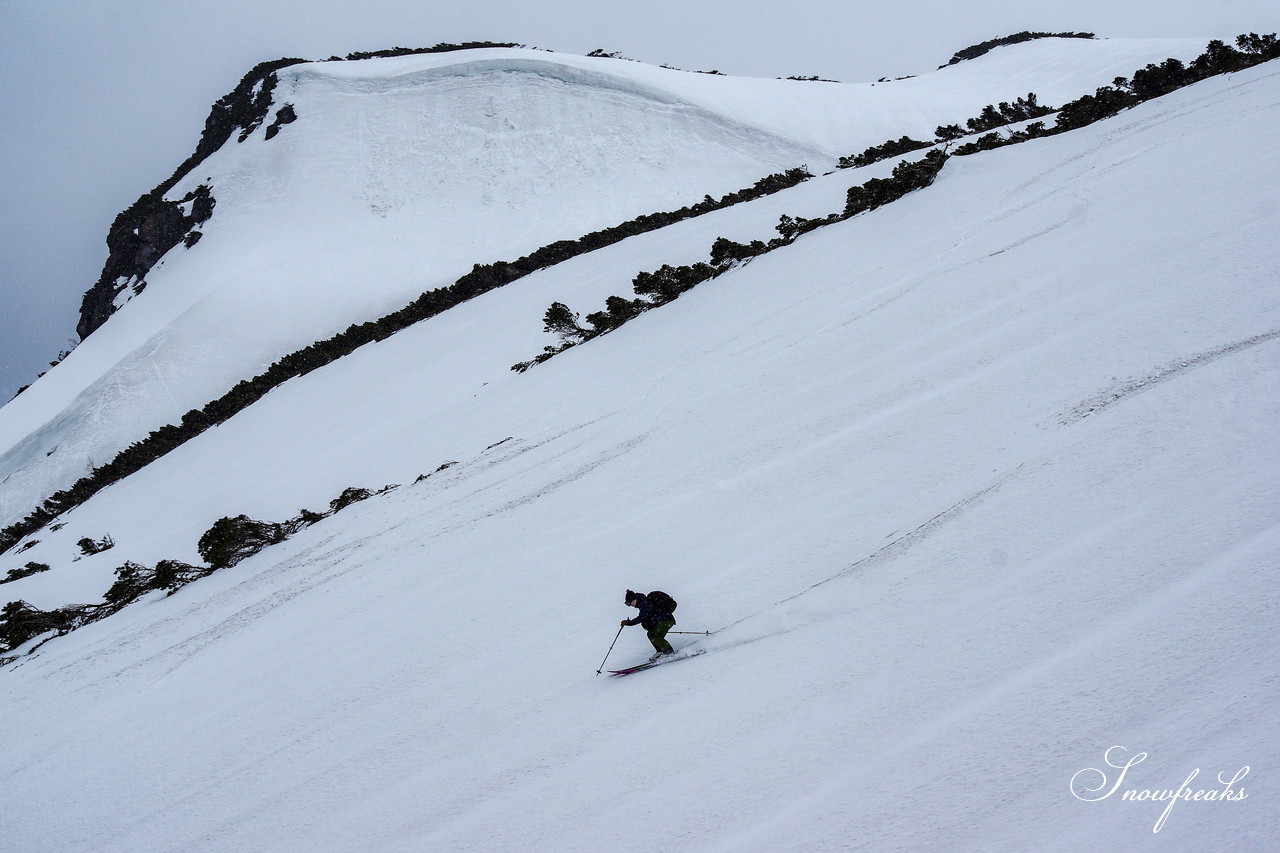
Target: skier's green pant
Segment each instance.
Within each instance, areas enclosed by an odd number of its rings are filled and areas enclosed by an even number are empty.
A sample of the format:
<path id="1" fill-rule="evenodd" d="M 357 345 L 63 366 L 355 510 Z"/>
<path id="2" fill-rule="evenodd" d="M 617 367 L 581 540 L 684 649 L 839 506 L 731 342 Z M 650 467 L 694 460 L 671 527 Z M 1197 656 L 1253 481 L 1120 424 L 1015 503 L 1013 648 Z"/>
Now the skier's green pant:
<path id="1" fill-rule="evenodd" d="M 665 654 L 670 654 L 674 652 L 674 648 L 671 645 L 664 637 L 676 624 L 674 620 L 667 620 L 658 623 L 651 629 L 647 633 L 648 638 L 657 652 Z"/>

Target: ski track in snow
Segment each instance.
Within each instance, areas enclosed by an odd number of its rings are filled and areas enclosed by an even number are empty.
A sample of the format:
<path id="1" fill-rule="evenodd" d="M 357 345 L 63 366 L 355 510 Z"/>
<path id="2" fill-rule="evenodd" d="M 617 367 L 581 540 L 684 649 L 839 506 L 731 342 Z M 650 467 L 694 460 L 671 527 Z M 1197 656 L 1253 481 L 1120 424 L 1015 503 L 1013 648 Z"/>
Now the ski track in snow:
<path id="1" fill-rule="evenodd" d="M 260 586 L 270 590 L 265 596 L 250 606 L 240 608 L 214 625 L 157 654 L 142 657 L 113 673 L 110 678 L 123 677 L 134 671 L 150 671 L 149 683 L 159 681 L 210 646 L 253 624 L 282 605 L 344 576 L 358 566 L 347 565 L 343 554 L 359 554 L 370 540 L 364 537 L 333 548 L 334 534 L 325 537 L 295 556 L 273 564 L 239 583 L 235 597 Z M 488 512 L 434 528 L 429 538 L 445 536 L 473 526 L 483 520 L 524 506 L 588 475 L 643 443 L 645 436 L 638 436 L 609 449 L 595 459 L 521 497 L 513 499 Z M 198 605 L 157 621 L 145 631 L 137 632 L 123 641 L 113 639 L 114 649 L 122 652 L 143 648 L 156 637 L 164 636 L 180 623 L 221 607 L 221 597 L 216 597 Z M 582 428 L 578 428 L 527 446 L 514 445 L 509 452 L 499 457 L 481 459 L 479 470 L 495 467 L 555 441 Z M 273 546 L 239 564 L 251 572 L 272 555 Z M 504 478 L 470 495 L 471 501 L 480 498 L 488 492 L 506 485 Z M 562 450 L 545 462 L 570 457 L 579 448 L 574 446 Z M 370 511 L 382 495 L 351 506 Z M 400 528 L 402 524 L 375 535 L 380 536 Z M 279 580 L 293 578 L 285 586 L 278 587 Z M 74 677 L 74 673 L 56 669 L 58 673 Z M 478 471 L 456 472 L 469 477 Z"/>
<path id="2" fill-rule="evenodd" d="M 1280 330 L 1275 330 L 1178 360 L 1158 368 L 1143 376 L 1118 382 L 1092 395 L 1059 416 L 1056 422 L 1062 426 L 1069 426 L 1105 410 L 1129 398 L 1223 358 L 1273 341 L 1280 337 Z"/>
<path id="3" fill-rule="evenodd" d="M 830 576 L 824 578 L 793 594 L 779 600 L 763 610 L 747 615 L 712 632 L 718 634 L 748 622 L 771 609 L 800 598 L 835 580 L 847 577 L 861 571 L 867 571 L 885 562 L 900 556 L 939 528 L 957 518 L 993 494 L 1012 478 L 1026 471 L 1033 470 L 1042 466 L 1033 466 L 1030 470 L 1025 462 L 998 477 L 987 486 L 972 493 L 947 507 L 916 527 L 900 535 L 895 531 L 891 542 L 849 564 Z M 771 633 L 730 644 L 735 645 L 777 635 Z"/>

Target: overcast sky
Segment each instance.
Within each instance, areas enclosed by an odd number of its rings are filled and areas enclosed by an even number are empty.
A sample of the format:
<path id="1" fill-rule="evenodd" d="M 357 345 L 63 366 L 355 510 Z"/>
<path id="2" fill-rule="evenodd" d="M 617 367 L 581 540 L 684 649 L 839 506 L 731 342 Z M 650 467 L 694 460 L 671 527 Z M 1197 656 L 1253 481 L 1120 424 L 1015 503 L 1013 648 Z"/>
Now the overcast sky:
<path id="1" fill-rule="evenodd" d="M 1108 37 L 1232 37 L 1239 32 L 1280 30 L 1280 4 L 1274 0 L 1079 0 L 1068 2 L 917 0 L 773 0 L 647 0 L 643 3 L 624 0 L 473 0 L 467 3 L 408 0 L 281 2 L 274 0 L 112 0 L 0 0 L 0 351 L 0 405 L 31 380 L 62 350 L 74 344 L 80 297 L 96 280 L 105 259 L 105 235 L 114 216 L 169 175 L 194 149 L 210 107 L 257 62 L 287 56 L 315 59 L 357 51 L 473 40 L 510 41 L 562 52 L 585 53 L 599 47 L 650 63 L 748 76 L 814 75 L 851 82 L 926 72 L 966 45 L 1024 30 L 1089 31 Z"/>

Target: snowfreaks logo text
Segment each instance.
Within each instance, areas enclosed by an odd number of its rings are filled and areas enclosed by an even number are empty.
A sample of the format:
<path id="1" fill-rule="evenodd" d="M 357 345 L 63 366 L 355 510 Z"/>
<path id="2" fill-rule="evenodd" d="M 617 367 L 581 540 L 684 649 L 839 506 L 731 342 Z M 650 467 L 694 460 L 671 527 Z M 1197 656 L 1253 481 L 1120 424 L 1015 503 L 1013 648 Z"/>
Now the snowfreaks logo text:
<path id="1" fill-rule="evenodd" d="M 1250 768 L 1247 764 L 1233 775 L 1225 771 L 1217 773 L 1218 789 L 1192 789 L 1191 784 L 1201 772 L 1199 768 L 1194 769 L 1177 789 L 1144 789 L 1128 788 L 1119 796 L 1122 801 L 1149 802 L 1168 802 L 1151 831 L 1158 833 L 1167 819 L 1174 805 L 1180 800 L 1191 802 L 1215 802 L 1244 800 L 1247 796 L 1243 788 L 1234 788 L 1248 773 Z M 1089 802 L 1096 802 L 1110 798 L 1122 787 L 1131 768 L 1147 759 L 1147 753 L 1141 752 L 1126 758 L 1128 750 L 1120 746 L 1113 746 L 1104 753 L 1104 763 L 1118 772 L 1110 782 L 1108 770 L 1096 768 L 1085 768 L 1072 777 L 1070 785 L 1071 793 L 1078 799 Z"/>

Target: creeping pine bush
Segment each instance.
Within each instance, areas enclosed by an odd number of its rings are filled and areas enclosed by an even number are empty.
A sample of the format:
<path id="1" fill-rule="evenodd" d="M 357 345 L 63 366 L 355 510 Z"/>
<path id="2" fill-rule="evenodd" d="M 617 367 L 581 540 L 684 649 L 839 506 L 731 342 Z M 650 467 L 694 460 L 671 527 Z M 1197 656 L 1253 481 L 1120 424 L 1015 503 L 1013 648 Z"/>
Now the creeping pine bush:
<path id="1" fill-rule="evenodd" d="M 277 523 L 258 521 L 242 514 L 235 517 L 221 517 L 198 541 L 197 548 L 202 558 L 214 569 L 230 567 L 269 546 L 284 541 L 285 535 L 282 526 Z"/>
<path id="2" fill-rule="evenodd" d="M 88 537 L 80 539 L 76 544 L 80 548 L 83 555 L 87 556 L 103 552 L 112 548 L 115 544 L 111 536 L 107 534 L 100 540 L 96 541 Z"/>
<path id="3" fill-rule="evenodd" d="M 42 572 L 49 571 L 51 567 L 47 564 L 32 562 L 27 562 L 24 568 L 18 569 L 10 569 L 5 577 L 0 580 L 0 584 L 12 582 Z"/>
<path id="4" fill-rule="evenodd" d="M 895 201 L 910 192 L 931 185 L 947 158 L 943 152 L 935 149 L 927 153 L 920 161 L 899 163 L 894 169 L 891 177 L 887 179 L 871 179 L 861 185 L 852 187 L 847 191 L 844 217 L 848 218 Z"/>
<path id="5" fill-rule="evenodd" d="M 962 49 L 956 52 L 946 65 L 951 65 L 983 55 L 996 47 L 1014 44 L 1037 39 L 1050 38 L 1069 38 L 1092 39 L 1096 37 L 1093 33 L 1085 32 L 1039 32 L 1023 31 L 1018 33 L 982 42 Z M 939 68 L 948 67 L 944 65 Z"/>
<path id="6" fill-rule="evenodd" d="M 934 140 L 925 142 L 906 136 L 867 148 L 861 154 L 841 157 L 839 161 L 839 168 L 853 168 L 867 166 L 886 159 L 930 147 L 937 144 L 956 140 L 968 135 L 992 130 L 1006 125 L 1041 117 L 1056 112 L 1053 108 L 1039 104 L 1035 93 L 1029 93 L 1024 97 L 1018 97 L 1014 101 L 986 105 L 978 116 L 969 118 L 963 126 L 957 123 L 937 126 Z"/>
<path id="7" fill-rule="evenodd" d="M 151 589 L 152 572 L 144 566 L 127 560 L 124 565 L 116 569 L 116 581 L 104 595 L 104 601 L 109 605 L 123 605 L 133 601 Z"/>
<path id="8" fill-rule="evenodd" d="M 899 140 L 889 140 L 879 145 L 870 146 L 860 154 L 840 157 L 838 163 L 839 168 L 855 168 L 867 166 L 888 158 L 901 155 L 932 146 L 934 141 L 925 142 L 913 139 L 905 134 Z"/>
<path id="9" fill-rule="evenodd" d="M 206 574 L 210 569 L 191 565 L 179 560 L 166 559 L 157 563 L 149 586 L 154 589 L 164 589 L 175 591 L 182 586 Z"/>
<path id="10" fill-rule="evenodd" d="M 0 643 L 8 650 L 16 648 L 34 637 L 51 630 L 58 630 L 61 623 L 57 616 L 37 609 L 24 601 L 11 601 L 0 612 Z"/>
<path id="11" fill-rule="evenodd" d="M 367 489 L 356 487 L 348 487 L 336 498 L 330 502 L 330 512 L 334 513 L 338 512 L 354 503 L 368 499 L 373 496 L 373 492 Z"/>
<path id="12" fill-rule="evenodd" d="M 580 316 L 562 303 L 554 301 L 545 313 L 543 318 L 545 331 L 555 334 L 564 342 L 577 342 L 590 334 L 588 330 L 582 327 L 579 323 Z"/>
<path id="13" fill-rule="evenodd" d="M 15 649 L 30 640 L 48 632 L 66 633 L 94 620 L 103 606 L 87 605 L 77 605 L 49 611 L 42 611 L 24 601 L 11 601 L 0 610 L 0 651 Z"/>

